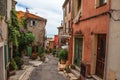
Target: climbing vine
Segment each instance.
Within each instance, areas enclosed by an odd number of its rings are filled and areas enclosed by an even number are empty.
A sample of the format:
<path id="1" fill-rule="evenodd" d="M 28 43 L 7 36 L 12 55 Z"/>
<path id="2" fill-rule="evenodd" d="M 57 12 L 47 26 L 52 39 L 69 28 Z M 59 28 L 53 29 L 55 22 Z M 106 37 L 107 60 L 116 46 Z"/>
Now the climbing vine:
<path id="1" fill-rule="evenodd" d="M 15 9 L 12 9 L 11 12 L 11 21 L 8 22 L 8 34 L 9 42 L 12 42 L 14 46 L 18 47 L 19 41 L 18 43 L 18 39 L 20 36 L 20 27 L 18 19 L 16 13 Z"/>
<path id="2" fill-rule="evenodd" d="M 17 15 L 15 9 L 12 9 L 11 12 L 11 19 L 12 20 L 8 21 L 8 39 L 9 43 L 12 43 L 13 49 L 13 53 L 21 53 L 22 51 L 23 50 L 24 50 L 26 46 L 30 44 L 35 40 L 35 36 L 34 36 L 32 32 L 31 34 L 31 32 L 27 30 L 27 19 L 23 18 L 20 23 L 19 19 L 18 21 Z"/>

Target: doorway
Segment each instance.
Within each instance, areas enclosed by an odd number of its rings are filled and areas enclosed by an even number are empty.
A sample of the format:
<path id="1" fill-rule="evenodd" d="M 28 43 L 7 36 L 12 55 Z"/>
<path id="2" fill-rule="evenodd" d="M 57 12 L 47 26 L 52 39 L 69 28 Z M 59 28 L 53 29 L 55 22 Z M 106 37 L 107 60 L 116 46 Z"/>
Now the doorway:
<path id="1" fill-rule="evenodd" d="M 98 34 L 97 39 L 97 53 L 96 66 L 96 75 L 100 77 L 101 78 L 103 78 L 104 74 L 105 58 L 106 48 L 106 35 L 104 34 Z"/>
<path id="2" fill-rule="evenodd" d="M 83 43 L 83 38 L 75 38 L 74 45 L 74 64 L 79 67 L 80 67 L 80 62 L 82 59 L 82 55 Z"/>

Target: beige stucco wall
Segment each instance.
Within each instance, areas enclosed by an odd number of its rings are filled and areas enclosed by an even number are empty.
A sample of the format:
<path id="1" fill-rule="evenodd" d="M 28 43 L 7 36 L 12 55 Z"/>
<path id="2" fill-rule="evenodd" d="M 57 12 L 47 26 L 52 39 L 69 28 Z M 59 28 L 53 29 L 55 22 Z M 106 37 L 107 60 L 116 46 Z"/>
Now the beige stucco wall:
<path id="1" fill-rule="evenodd" d="M 65 12 L 66 12 L 66 15 L 64 15 L 64 26 L 63 25 L 64 35 L 68 35 L 69 33 L 68 31 L 69 31 L 69 22 L 71 18 L 71 13 L 69 12 L 69 8 L 70 6 L 69 6 L 69 0 L 63 8 L 64 11 L 66 7 L 66 11 Z M 66 33 L 65 33 L 65 28 L 66 28 Z M 65 26 L 67 26 L 65 27 Z M 67 12 L 66 11 L 67 11 Z M 66 25 L 65 24 L 66 24 Z"/>
<path id="2" fill-rule="evenodd" d="M 30 19 L 27 25 L 29 31 L 30 30 L 35 36 L 35 40 L 34 45 L 43 45 L 44 43 L 45 34 L 45 30 L 46 22 L 44 21 L 37 20 L 37 25 L 32 27 L 30 25 Z M 34 19 L 33 18 L 33 20 L 34 20 Z"/>
<path id="3" fill-rule="evenodd" d="M 105 80 L 120 80 L 120 21 L 115 21 L 111 18 L 110 22 L 109 37 L 108 53 L 107 68 L 107 79 Z M 113 9 L 120 10 L 120 4 L 120 0 L 111 0 L 111 9 Z M 119 11 L 118 15 L 115 11 L 114 15 L 113 13 L 112 16 L 117 19 L 118 17 L 119 15 L 120 17 L 120 11 Z"/>
<path id="4" fill-rule="evenodd" d="M 12 8 L 12 0 L 7 0 L 7 17 L 9 21 L 10 19 L 10 12 Z"/>
<path id="5" fill-rule="evenodd" d="M 0 21 L 0 28 L 2 32 L 2 34 L 0 36 L 0 42 L 8 43 L 7 42 L 7 38 L 8 34 L 7 29 L 7 23 L 5 22 L 5 18 L 4 16 L 3 20 Z"/>

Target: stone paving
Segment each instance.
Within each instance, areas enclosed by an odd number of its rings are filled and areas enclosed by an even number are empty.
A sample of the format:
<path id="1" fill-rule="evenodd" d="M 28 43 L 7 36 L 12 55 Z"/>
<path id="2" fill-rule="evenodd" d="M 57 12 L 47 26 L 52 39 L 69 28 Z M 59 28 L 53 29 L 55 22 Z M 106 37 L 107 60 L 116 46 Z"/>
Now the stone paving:
<path id="1" fill-rule="evenodd" d="M 24 59 L 25 64 L 22 66 L 24 66 L 22 70 L 17 70 L 15 75 L 11 76 L 10 76 L 9 80 L 28 80 L 30 76 L 32 71 L 37 67 L 42 64 L 41 60 L 40 62 L 39 59 L 35 60 L 28 59 L 30 58 L 25 56 Z"/>
<path id="2" fill-rule="evenodd" d="M 39 66 L 40 67 L 36 67 L 33 71 L 31 75 L 30 80 L 69 80 L 67 77 L 59 73 L 58 66 L 58 58 L 56 58 L 51 55 L 47 55 L 48 61 L 47 61 Z"/>

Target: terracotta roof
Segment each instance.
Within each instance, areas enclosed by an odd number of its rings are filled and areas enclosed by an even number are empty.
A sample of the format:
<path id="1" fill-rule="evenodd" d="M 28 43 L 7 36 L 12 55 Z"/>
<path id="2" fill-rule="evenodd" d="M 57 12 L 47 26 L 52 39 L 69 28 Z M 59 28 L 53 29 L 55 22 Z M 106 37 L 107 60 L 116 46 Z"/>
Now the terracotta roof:
<path id="1" fill-rule="evenodd" d="M 46 19 L 36 15 L 29 13 L 29 12 L 17 11 L 17 15 L 19 20 L 23 17 L 34 19 L 42 20 L 46 20 Z"/>

